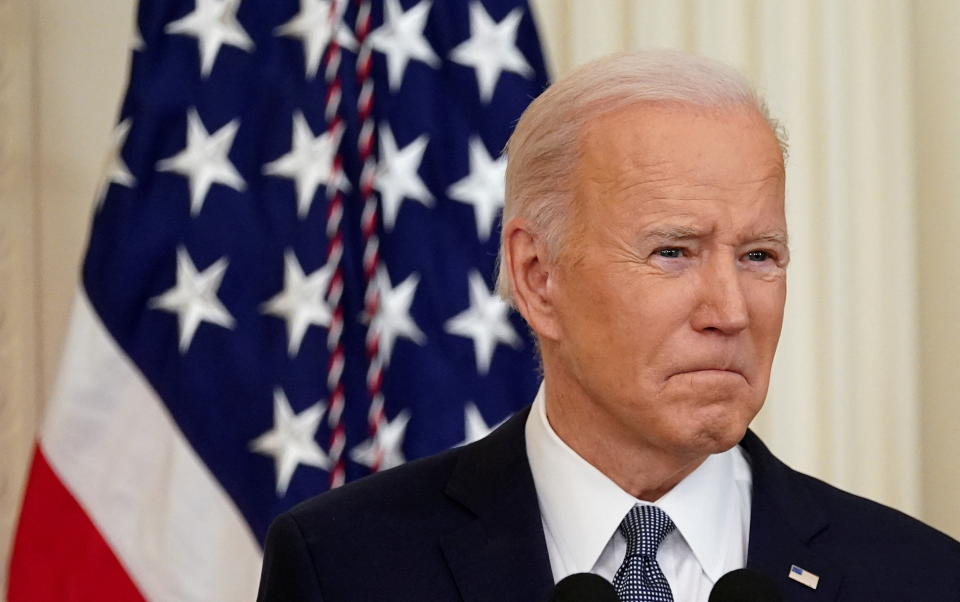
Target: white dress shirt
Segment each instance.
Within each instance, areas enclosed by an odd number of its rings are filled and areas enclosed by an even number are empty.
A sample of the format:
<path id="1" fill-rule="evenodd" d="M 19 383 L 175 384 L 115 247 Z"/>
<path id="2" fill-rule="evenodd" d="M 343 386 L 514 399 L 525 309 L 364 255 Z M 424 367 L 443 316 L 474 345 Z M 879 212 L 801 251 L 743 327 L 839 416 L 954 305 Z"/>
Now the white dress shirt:
<path id="1" fill-rule="evenodd" d="M 555 582 L 573 573 L 592 572 L 612 581 L 625 556 L 627 542 L 617 528 L 633 505 L 649 503 L 633 497 L 581 457 L 559 438 L 549 423 L 546 414 L 545 385 L 541 385 L 525 426 L 527 453 L 537 493 L 550 562 Z M 658 551 L 657 561 L 671 587 L 676 602 L 707 602 L 712 585 L 725 573 L 745 566 L 749 532 L 752 477 L 748 461 L 740 447 L 736 446 L 730 450 L 710 456 L 694 471 L 654 503 L 672 519 L 676 527 L 663 541 Z"/>

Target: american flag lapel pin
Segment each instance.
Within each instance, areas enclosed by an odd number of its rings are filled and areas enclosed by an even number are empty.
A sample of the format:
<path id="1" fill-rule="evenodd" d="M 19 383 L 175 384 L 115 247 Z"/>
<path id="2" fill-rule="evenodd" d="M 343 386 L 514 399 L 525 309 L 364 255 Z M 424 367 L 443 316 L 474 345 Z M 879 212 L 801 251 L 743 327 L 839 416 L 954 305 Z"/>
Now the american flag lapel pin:
<path id="1" fill-rule="evenodd" d="M 788 577 L 793 580 L 803 584 L 813 589 L 817 588 L 819 581 L 819 576 L 795 565 L 791 565 Z"/>

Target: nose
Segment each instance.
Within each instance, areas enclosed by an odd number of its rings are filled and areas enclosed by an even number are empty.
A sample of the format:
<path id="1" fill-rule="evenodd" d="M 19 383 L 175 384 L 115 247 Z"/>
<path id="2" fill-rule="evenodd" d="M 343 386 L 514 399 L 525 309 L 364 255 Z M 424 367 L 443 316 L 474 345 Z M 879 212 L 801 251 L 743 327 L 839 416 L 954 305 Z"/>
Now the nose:
<path id="1" fill-rule="evenodd" d="M 700 266 L 701 273 L 698 282 L 699 289 L 698 294 L 699 302 L 692 316 L 692 327 L 701 332 L 718 332 L 729 335 L 735 334 L 747 328 L 749 324 L 749 315 L 746 300 L 741 286 L 740 273 L 735 258 L 716 256 Z"/>

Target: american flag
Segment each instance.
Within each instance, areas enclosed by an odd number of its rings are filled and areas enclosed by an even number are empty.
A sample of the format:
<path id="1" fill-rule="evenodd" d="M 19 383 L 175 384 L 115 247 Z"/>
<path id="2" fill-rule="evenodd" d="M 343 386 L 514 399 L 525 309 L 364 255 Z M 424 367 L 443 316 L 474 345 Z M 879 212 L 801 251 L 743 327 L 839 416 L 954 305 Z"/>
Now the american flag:
<path id="1" fill-rule="evenodd" d="M 61 371 L 39 438 L 11 563 L 9 600 L 242 600 L 255 596 L 263 539 L 272 517 L 304 499 L 353 479 L 480 437 L 535 395 L 537 379 L 533 345 L 522 322 L 492 292 L 505 159 L 499 154 L 523 108 L 547 85 L 544 64 L 529 6 L 517 0 L 141 0 L 131 75 L 98 201 Z"/>

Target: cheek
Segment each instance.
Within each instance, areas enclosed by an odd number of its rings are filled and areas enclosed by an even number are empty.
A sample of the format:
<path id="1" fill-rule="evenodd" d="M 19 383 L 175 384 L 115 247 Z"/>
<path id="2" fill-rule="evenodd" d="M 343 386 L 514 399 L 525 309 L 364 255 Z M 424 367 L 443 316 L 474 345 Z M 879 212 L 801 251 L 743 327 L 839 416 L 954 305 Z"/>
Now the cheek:
<path id="1" fill-rule="evenodd" d="M 663 337 L 688 324 L 699 302 L 700 295 L 699 282 L 694 274 L 668 276 L 660 275 L 646 277 L 638 281 L 631 291 L 626 289 L 620 300 L 623 312 L 631 317 L 636 329 L 658 334 Z"/>
<path id="2" fill-rule="evenodd" d="M 785 281 L 781 281 L 755 283 L 748 295 L 750 300 L 749 309 L 756 337 L 765 341 L 772 341 L 774 346 L 779 337 L 783 319 L 786 290 Z"/>
<path id="3" fill-rule="evenodd" d="M 635 392 L 638 386 L 644 391 L 644 395 L 654 395 L 662 387 L 665 376 L 684 350 L 682 343 L 688 330 L 692 303 L 691 287 L 681 279 L 650 278 L 645 281 L 635 282 L 633 286 L 620 286 L 616 291 L 614 299 L 608 306 L 611 311 L 610 321 L 602 326 L 604 338 L 598 342 L 606 352 L 597 360 L 605 363 L 599 368 L 621 387 Z M 596 328 L 596 324 L 586 326 Z"/>
<path id="4" fill-rule="evenodd" d="M 697 283 L 692 277 L 643 274 L 640 267 L 613 269 L 608 265 L 591 268 L 583 265 L 565 274 L 561 282 L 564 294 L 557 305 L 557 313 L 567 348 L 575 365 L 588 366 L 587 370 L 605 373 L 619 382 L 635 382 L 645 372 L 661 372 L 660 366 L 669 360 L 665 355 L 677 352 L 676 335 L 688 327 L 689 318 L 697 301 Z"/>
<path id="5" fill-rule="evenodd" d="M 683 278 L 660 278 L 647 276 L 632 279 L 624 278 L 608 282 L 610 295 L 602 302 L 611 319 L 613 334 L 638 343 L 645 341 L 655 342 L 665 337 L 688 320 L 694 287 Z"/>
<path id="6" fill-rule="evenodd" d="M 784 281 L 774 283 L 764 283 L 752 292 L 749 308 L 751 325 L 750 332 L 756 360 L 754 378 L 766 381 L 769 377 L 769 373 L 780 337 L 784 312 L 785 295 L 786 291 Z"/>

